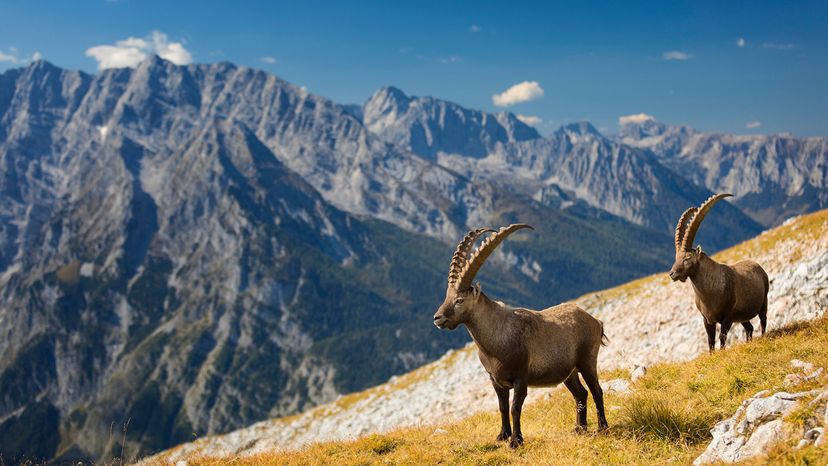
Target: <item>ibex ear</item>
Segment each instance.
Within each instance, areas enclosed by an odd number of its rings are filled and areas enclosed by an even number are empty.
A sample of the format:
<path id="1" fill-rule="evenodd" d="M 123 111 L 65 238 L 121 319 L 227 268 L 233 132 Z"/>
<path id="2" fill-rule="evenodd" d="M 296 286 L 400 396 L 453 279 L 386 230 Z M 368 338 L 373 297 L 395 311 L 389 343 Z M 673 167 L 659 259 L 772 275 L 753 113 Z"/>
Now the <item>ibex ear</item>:
<path id="1" fill-rule="evenodd" d="M 701 247 L 699 244 L 696 249 L 696 254 L 700 256 L 703 252 Z"/>
<path id="2" fill-rule="evenodd" d="M 480 283 L 475 283 L 472 287 L 473 296 L 478 297 L 481 291 L 481 287 Z"/>

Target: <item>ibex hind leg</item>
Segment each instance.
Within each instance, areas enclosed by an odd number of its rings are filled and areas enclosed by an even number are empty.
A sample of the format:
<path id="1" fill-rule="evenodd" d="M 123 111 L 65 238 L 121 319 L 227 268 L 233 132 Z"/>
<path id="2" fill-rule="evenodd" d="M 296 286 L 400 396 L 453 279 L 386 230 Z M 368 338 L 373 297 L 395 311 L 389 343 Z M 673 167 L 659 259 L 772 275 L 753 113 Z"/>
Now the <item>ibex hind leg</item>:
<path id="1" fill-rule="evenodd" d="M 576 404 L 577 421 L 575 431 L 579 433 L 585 432 L 587 427 L 587 414 L 586 407 L 588 396 L 587 390 L 581 383 L 577 371 L 574 371 L 564 382 L 564 384 L 574 397 Z"/>
<path id="2" fill-rule="evenodd" d="M 762 336 L 764 336 L 766 330 L 767 320 L 767 314 L 768 306 L 767 295 L 763 302 L 762 308 L 759 314 L 760 323 L 761 331 Z"/>
<path id="3" fill-rule="evenodd" d="M 744 329 L 745 333 L 746 341 L 750 342 L 752 339 L 753 332 L 754 328 L 750 322 L 746 321 L 741 323 Z"/>
<path id="4" fill-rule="evenodd" d="M 589 390 L 592 395 L 596 408 L 598 420 L 598 426 L 599 430 L 607 429 L 608 425 L 605 415 L 603 399 L 603 392 L 599 382 L 596 362 L 586 367 L 579 369 Z"/>

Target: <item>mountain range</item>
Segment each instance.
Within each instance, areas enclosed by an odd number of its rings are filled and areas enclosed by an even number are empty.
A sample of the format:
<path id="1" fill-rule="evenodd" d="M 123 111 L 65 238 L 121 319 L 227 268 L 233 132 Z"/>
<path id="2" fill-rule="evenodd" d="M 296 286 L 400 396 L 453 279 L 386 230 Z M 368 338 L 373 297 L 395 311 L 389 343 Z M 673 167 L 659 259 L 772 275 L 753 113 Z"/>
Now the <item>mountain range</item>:
<path id="1" fill-rule="evenodd" d="M 771 140 L 765 136 L 705 135 L 707 147 L 729 147 L 697 153 L 697 132 L 663 126 L 648 132 L 623 127 L 620 135 L 607 138 L 586 122 L 566 126 L 545 137 L 510 113 L 488 114 L 434 98 L 409 97 L 396 88 L 381 88 L 362 106 L 337 104 L 264 72 L 227 63 L 178 66 L 154 56 L 133 69 L 110 69 L 95 75 L 59 68 L 43 60 L 0 74 L 0 378 L 0 451 L 4 458 L 95 459 L 143 455 L 199 436 L 224 432 L 265 418 L 293 414 L 421 365 L 466 342 L 465 334 L 438 334 L 429 321 L 444 291 L 446 267 L 456 242 L 468 228 L 520 221 L 535 225 L 536 233 L 513 237 L 482 272 L 481 280 L 497 298 L 538 308 L 669 267 L 672 254 L 672 228 L 680 212 L 738 178 L 735 204 L 722 203 L 697 237 L 711 251 L 736 243 L 783 219 L 789 213 L 825 207 L 826 138 Z M 742 138 L 761 141 L 741 146 L 730 142 Z M 706 168 L 719 156 L 719 168 Z"/>

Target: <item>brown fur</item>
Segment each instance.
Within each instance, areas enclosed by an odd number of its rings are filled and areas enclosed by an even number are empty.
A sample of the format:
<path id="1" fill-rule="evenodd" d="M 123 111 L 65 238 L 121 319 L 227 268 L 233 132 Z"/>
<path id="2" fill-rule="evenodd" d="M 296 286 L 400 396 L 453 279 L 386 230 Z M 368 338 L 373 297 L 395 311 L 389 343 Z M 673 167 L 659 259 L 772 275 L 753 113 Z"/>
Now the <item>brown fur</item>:
<path id="1" fill-rule="evenodd" d="M 766 332 L 769 282 L 767 275 L 760 265 L 752 261 L 743 261 L 730 266 L 718 263 L 704 253 L 701 248 L 691 249 L 693 238 L 707 210 L 718 200 L 727 195 L 717 195 L 708 200 L 699 210 L 702 216 L 694 219 L 685 237 L 679 242 L 678 230 L 683 228 L 684 215 L 677 226 L 676 257 L 670 272 L 670 279 L 684 281 L 690 277 L 695 295 L 695 304 L 703 317 L 710 352 L 715 349 L 715 339 L 716 325 L 720 323 L 720 348 L 724 348 L 728 332 L 734 323 L 741 323 L 745 331 L 747 341 L 752 339 L 753 327 L 749 320 L 759 316 L 762 335 Z"/>
<path id="2" fill-rule="evenodd" d="M 478 347 L 479 359 L 489 375 L 499 401 L 502 425 L 498 440 L 510 439 L 510 445 L 513 449 L 523 442 L 520 421 L 522 406 L 529 386 L 549 386 L 564 383 L 576 399 L 577 431 L 585 431 L 587 391 L 581 383 L 578 374 L 582 375 L 592 395 L 597 409 L 600 429 L 607 428 L 602 393 L 597 374 L 597 357 L 604 335 L 602 323 L 574 304 L 566 303 L 537 312 L 508 306 L 490 299 L 477 286 L 462 290 L 449 286 L 443 303 L 434 315 L 435 326 L 452 330 L 464 324 Z M 512 426 L 509 421 L 509 390 L 515 390 L 511 407 Z"/>

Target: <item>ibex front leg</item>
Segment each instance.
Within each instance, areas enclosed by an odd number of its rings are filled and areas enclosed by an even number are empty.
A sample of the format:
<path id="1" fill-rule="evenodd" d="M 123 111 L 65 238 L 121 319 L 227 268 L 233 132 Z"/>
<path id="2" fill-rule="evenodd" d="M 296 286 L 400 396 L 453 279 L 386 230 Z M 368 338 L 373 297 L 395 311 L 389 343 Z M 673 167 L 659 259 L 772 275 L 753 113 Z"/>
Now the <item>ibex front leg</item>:
<path id="1" fill-rule="evenodd" d="M 726 344 L 728 333 L 733 323 L 732 317 L 727 317 L 721 322 L 720 331 L 720 349 L 724 349 Z"/>
<path id="2" fill-rule="evenodd" d="M 516 448 L 523 443 L 520 420 L 522 408 L 522 406 L 527 394 L 527 382 L 523 380 L 516 380 L 514 383 L 514 393 L 511 407 L 512 423 L 514 428 L 510 443 L 510 448 Z"/>
<path id="3" fill-rule="evenodd" d="M 497 441 L 503 441 L 507 440 L 511 437 L 512 433 L 509 416 L 509 390 L 501 387 L 492 379 L 492 384 L 498 397 L 500 416 L 501 414 L 501 430 L 497 437 Z"/>
<path id="4" fill-rule="evenodd" d="M 708 339 L 709 351 L 711 353 L 713 353 L 715 349 L 716 331 L 716 323 L 710 324 L 706 322 L 704 324 Z"/>

